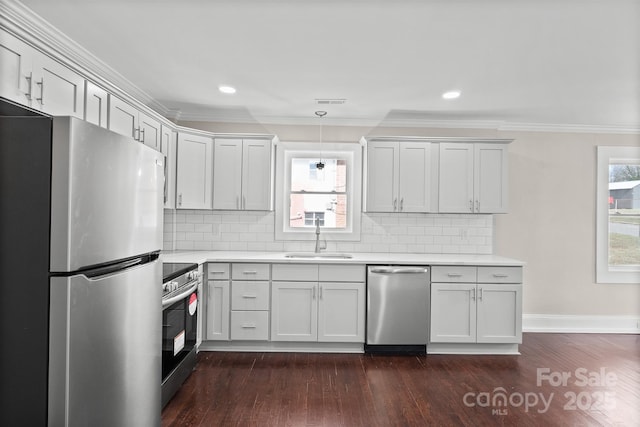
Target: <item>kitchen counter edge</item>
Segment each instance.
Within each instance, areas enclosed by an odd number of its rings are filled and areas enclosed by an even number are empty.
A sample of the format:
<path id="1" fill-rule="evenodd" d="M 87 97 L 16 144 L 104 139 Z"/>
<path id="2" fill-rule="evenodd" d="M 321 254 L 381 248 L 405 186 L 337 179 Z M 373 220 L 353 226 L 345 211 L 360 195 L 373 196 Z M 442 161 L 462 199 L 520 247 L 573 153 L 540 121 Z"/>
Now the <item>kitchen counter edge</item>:
<path id="1" fill-rule="evenodd" d="M 290 252 L 261 252 L 239 251 L 162 251 L 162 262 L 186 262 L 202 264 L 210 262 L 275 263 L 316 264 L 371 264 L 402 265 L 458 265 L 481 266 L 523 266 L 527 263 L 522 261 L 497 255 L 465 254 L 427 254 L 405 253 L 360 253 L 356 252 L 350 253 L 353 258 L 289 258 L 285 256 Z"/>

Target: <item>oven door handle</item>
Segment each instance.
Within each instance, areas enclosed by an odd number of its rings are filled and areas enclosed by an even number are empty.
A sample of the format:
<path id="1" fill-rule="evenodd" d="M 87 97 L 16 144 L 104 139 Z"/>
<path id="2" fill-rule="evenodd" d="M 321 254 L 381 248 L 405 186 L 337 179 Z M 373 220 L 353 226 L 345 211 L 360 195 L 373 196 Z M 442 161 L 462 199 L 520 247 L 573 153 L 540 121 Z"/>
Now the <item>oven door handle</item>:
<path id="1" fill-rule="evenodd" d="M 195 290 L 197 289 L 198 284 L 197 280 L 195 283 L 186 290 L 177 295 L 172 297 L 165 300 L 164 298 L 162 301 L 162 307 L 163 309 L 185 298 L 189 295 Z"/>

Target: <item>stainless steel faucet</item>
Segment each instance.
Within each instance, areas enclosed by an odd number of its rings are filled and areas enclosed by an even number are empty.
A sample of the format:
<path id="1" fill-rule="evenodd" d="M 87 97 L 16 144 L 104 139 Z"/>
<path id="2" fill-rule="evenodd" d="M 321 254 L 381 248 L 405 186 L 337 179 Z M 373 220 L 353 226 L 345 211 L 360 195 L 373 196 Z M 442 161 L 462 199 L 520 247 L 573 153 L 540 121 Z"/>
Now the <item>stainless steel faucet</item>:
<path id="1" fill-rule="evenodd" d="M 322 249 L 326 249 L 326 241 L 320 241 L 320 228 L 319 219 L 317 216 L 315 219 L 315 227 L 316 225 L 315 233 L 316 235 L 315 248 L 314 252 L 319 254 Z"/>

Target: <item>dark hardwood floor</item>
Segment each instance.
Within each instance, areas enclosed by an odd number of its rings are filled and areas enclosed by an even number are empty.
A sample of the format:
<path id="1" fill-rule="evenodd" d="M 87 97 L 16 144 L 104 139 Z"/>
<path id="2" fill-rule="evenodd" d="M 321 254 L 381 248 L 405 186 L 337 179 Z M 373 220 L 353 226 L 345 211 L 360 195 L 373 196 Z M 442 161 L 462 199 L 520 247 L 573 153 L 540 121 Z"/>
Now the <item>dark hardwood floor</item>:
<path id="1" fill-rule="evenodd" d="M 162 426 L 414 426 L 437 425 L 465 426 L 496 425 L 539 426 L 640 426 L 640 335 L 568 334 L 538 334 L 526 333 L 524 337 L 520 356 L 457 356 L 441 355 L 415 356 L 376 356 L 356 354 L 248 353 L 200 352 L 196 369 L 162 413 Z"/>

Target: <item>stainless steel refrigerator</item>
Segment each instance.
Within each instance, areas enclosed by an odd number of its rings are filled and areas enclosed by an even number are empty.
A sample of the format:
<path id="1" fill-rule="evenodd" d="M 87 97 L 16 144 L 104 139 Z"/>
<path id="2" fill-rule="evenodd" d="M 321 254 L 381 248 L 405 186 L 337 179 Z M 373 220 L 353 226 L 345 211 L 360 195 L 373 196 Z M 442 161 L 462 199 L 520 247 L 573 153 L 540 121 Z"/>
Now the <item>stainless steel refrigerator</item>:
<path id="1" fill-rule="evenodd" d="M 162 270 L 159 255 L 162 245 L 163 155 L 133 140 L 71 117 L 43 117 L 0 100 L 0 254 L 0 329 L 4 349 L 0 352 L 0 425 L 105 426 L 154 426 L 160 424 L 161 348 L 161 300 Z"/>

